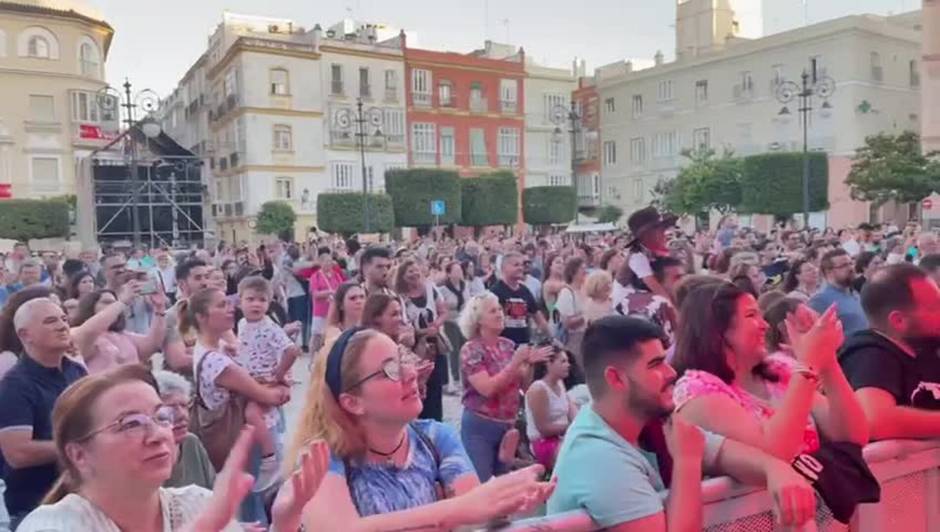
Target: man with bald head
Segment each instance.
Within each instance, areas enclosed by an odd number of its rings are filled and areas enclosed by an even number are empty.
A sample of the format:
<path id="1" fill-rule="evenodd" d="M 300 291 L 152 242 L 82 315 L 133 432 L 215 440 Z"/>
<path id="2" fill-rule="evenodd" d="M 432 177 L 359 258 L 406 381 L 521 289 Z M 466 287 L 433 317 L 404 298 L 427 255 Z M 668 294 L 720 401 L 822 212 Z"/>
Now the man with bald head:
<path id="1" fill-rule="evenodd" d="M 14 327 L 25 352 L 0 382 L 0 452 L 2 456 L 3 476 L 7 485 L 5 500 L 14 530 L 17 523 L 36 507 L 57 478 L 56 452 L 52 439 L 51 413 L 56 400 L 66 387 L 86 375 L 85 368 L 65 357 L 71 342 L 69 325 L 65 314 L 59 306 L 46 297 L 27 301 L 14 314 Z"/>

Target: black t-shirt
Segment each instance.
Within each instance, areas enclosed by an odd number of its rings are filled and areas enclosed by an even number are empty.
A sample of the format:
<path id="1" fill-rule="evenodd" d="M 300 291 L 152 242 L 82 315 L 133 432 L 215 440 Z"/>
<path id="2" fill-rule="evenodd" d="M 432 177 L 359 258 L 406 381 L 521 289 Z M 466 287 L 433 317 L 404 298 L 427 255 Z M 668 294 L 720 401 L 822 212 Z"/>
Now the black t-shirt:
<path id="1" fill-rule="evenodd" d="M 498 298 L 505 314 L 505 324 L 502 336 L 514 341 L 518 345 L 529 343 L 530 337 L 528 318 L 536 313 L 538 309 L 535 298 L 524 284 L 520 284 L 518 289 L 513 290 L 501 280 L 496 283 L 490 289 Z"/>
<path id="2" fill-rule="evenodd" d="M 869 330 L 865 330 L 852 335 L 839 353 L 839 361 L 848 380 L 855 390 L 868 387 L 881 389 L 891 394 L 898 405 L 933 410 L 940 410 L 940 358 L 936 352 L 921 352 L 915 357 L 908 354 L 892 341 L 879 333 Z"/>
<path id="3" fill-rule="evenodd" d="M 66 358 L 63 359 L 61 369 L 44 367 L 29 357 L 23 355 L 0 383 L 0 430 L 30 430 L 33 440 L 52 441 L 51 413 L 56 399 L 71 384 L 86 375 L 86 370 L 80 365 Z M 55 462 L 24 468 L 14 468 L 3 460 L 3 477 L 6 483 L 5 502 L 11 516 L 24 515 L 36 507 L 58 477 L 58 470 Z"/>

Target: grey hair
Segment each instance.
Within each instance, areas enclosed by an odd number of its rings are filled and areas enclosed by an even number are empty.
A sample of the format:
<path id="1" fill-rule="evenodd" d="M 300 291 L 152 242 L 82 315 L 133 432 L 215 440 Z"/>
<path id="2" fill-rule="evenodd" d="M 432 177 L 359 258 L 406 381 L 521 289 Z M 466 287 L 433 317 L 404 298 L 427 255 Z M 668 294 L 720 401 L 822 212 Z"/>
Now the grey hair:
<path id="1" fill-rule="evenodd" d="M 493 302 L 499 305 L 499 299 L 494 293 L 487 291 L 469 299 L 458 317 L 458 325 L 465 338 L 470 339 L 479 336 L 479 322 L 481 318 L 487 302 Z"/>
<path id="2" fill-rule="evenodd" d="M 54 301 L 47 297 L 43 297 L 30 300 L 22 304 L 16 311 L 13 318 L 14 330 L 18 331 L 26 327 L 29 322 L 33 321 L 35 311 L 38 306 L 45 304 L 49 304 L 58 307 L 58 306 Z"/>
<path id="3" fill-rule="evenodd" d="M 155 370 L 152 372 L 157 384 L 160 396 L 175 393 L 181 394 L 188 399 L 192 396 L 192 384 L 182 376 L 173 372 L 162 370 Z"/>
<path id="4" fill-rule="evenodd" d="M 20 263 L 18 270 L 18 272 L 21 272 L 23 268 L 30 267 L 42 268 L 40 261 L 34 258 L 27 258 Z"/>

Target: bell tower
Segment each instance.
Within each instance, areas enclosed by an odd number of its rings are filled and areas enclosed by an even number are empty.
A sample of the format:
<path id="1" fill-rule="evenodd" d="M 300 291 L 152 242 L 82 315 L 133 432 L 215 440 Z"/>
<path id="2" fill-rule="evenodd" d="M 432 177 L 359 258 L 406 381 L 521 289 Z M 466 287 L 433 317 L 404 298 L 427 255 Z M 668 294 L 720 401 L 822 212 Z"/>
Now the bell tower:
<path id="1" fill-rule="evenodd" d="M 762 0 L 677 0 L 676 19 L 676 55 L 678 59 L 689 58 L 721 49 L 729 39 L 738 38 L 752 39 L 762 37 L 763 31 Z"/>

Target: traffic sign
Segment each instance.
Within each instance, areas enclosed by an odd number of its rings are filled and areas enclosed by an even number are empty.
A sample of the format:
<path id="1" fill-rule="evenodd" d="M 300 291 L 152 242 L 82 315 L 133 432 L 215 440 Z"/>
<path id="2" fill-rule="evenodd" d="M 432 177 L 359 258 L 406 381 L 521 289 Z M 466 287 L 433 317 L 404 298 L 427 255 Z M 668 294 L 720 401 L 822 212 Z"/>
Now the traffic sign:
<path id="1" fill-rule="evenodd" d="M 932 210 L 933 202 L 932 198 L 927 198 L 922 201 L 922 208 L 925 210 Z"/>
<path id="2" fill-rule="evenodd" d="M 432 200 L 430 203 L 431 216 L 443 216 L 446 212 L 446 205 L 444 200 Z"/>
<path id="3" fill-rule="evenodd" d="M 0 183 L 0 199 L 8 199 L 12 198 L 12 192 L 10 183 Z"/>

